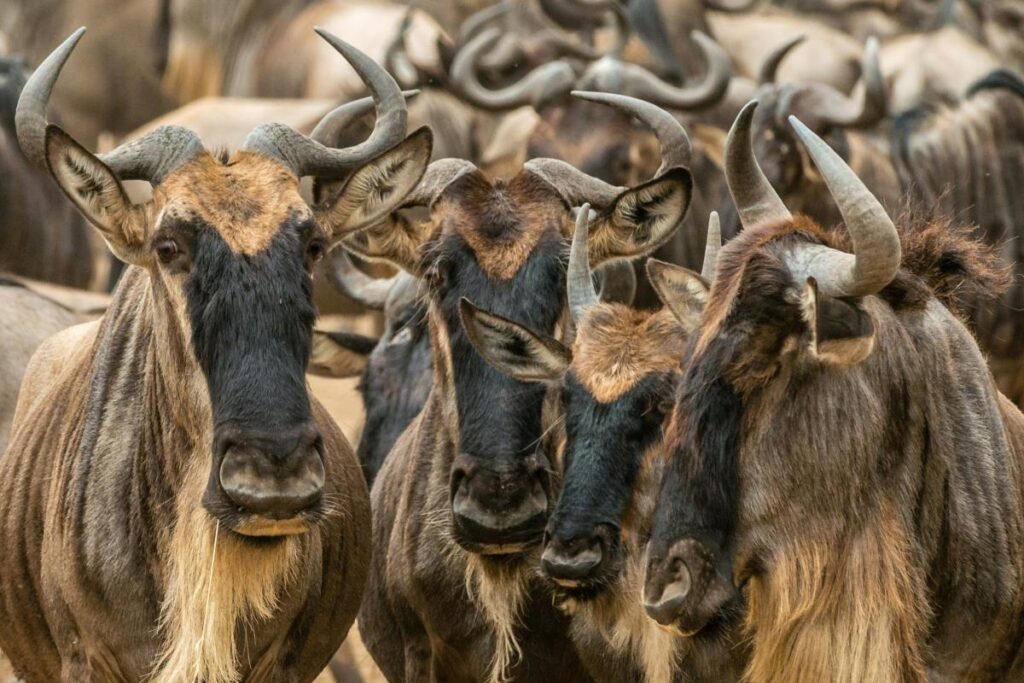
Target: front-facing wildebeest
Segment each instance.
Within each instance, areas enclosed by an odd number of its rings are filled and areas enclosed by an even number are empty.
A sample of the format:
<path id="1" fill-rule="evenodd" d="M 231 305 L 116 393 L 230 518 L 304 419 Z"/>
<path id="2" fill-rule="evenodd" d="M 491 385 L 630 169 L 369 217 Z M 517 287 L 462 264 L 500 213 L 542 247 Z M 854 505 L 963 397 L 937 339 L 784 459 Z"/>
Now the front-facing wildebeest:
<path id="1" fill-rule="evenodd" d="M 553 159 L 534 160 L 508 181 L 490 181 L 470 163 L 444 159 L 433 163 L 409 203 L 430 207 L 429 219 L 413 226 L 401 216 L 346 239 L 345 247 L 364 258 L 386 260 L 423 278 L 433 365 L 432 387 L 425 406 L 386 458 L 373 490 L 375 548 L 370 583 L 359 622 L 364 641 L 389 681 L 445 680 L 471 683 L 508 677 L 520 681 L 587 680 L 567 635 L 566 622 L 534 579 L 537 546 L 542 538 L 553 490 L 550 472 L 557 429 L 548 430 L 553 407 L 544 386 L 502 375 L 474 351 L 471 339 L 488 331 L 472 324 L 472 302 L 552 337 L 570 323 L 564 314 L 565 261 L 572 227 L 572 209 L 588 201 L 600 209 L 589 253 L 596 264 L 637 257 L 666 242 L 684 215 L 690 196 L 689 143 L 681 126 L 665 112 L 642 101 L 590 93 L 614 106 L 629 108 L 659 132 L 665 162 L 655 178 L 632 188 L 613 187 Z"/>
<path id="2" fill-rule="evenodd" d="M 705 312 L 689 346 L 676 412 L 679 442 L 668 464 L 648 551 L 645 601 L 655 619 L 689 634 L 699 632 L 740 587 L 745 591 L 752 652 L 746 675 L 749 681 L 1021 681 L 1024 628 L 1024 417 L 997 389 L 975 340 L 951 308 L 956 292 L 987 276 L 996 260 L 977 243 L 944 225 L 907 225 L 902 235 L 874 196 L 834 151 L 794 117 L 789 120 L 831 190 L 849 233 L 827 232 L 805 217 L 791 215 L 758 168 L 747 139 L 731 131 L 726 173 L 745 230 L 722 249 Z"/>
<path id="3" fill-rule="evenodd" d="M 25 377 L 8 451 L 0 463 L 0 529 L 0 645 L 25 681 L 310 681 L 325 667 L 356 616 L 371 554 L 368 494 L 354 453 L 324 409 L 309 396 L 304 378 L 315 316 L 311 272 L 316 261 L 348 234 L 390 212 L 423 175 L 431 150 L 428 130 L 407 137 L 403 96 L 394 81 L 369 58 L 321 30 L 321 34 L 363 77 L 378 103 L 378 125 L 366 142 L 342 151 L 325 147 L 278 123 L 255 128 L 242 150 L 228 157 L 212 155 L 190 130 L 167 126 L 100 156 L 93 155 L 45 119 L 47 100 L 61 68 L 81 36 L 81 29 L 46 59 L 23 90 L 17 116 L 19 141 L 29 158 L 48 166 L 58 185 L 98 229 L 116 256 L 130 264 L 105 316 L 84 332 L 50 338 L 34 358 L 60 358 L 60 367 L 32 362 Z M 335 199 L 312 209 L 298 194 L 301 176 L 335 178 L 349 173 L 350 181 Z M 144 178 L 155 186 L 151 204 L 130 205 L 120 182 Z"/>
<path id="4" fill-rule="evenodd" d="M 649 259 L 647 270 L 652 284 L 673 307 L 651 311 L 598 301 L 586 259 L 586 224 L 581 222 L 574 239 L 568 270 L 567 296 L 577 329 L 571 350 L 554 339 L 540 337 L 516 323 L 486 314 L 493 332 L 478 351 L 508 375 L 561 384 L 565 429 L 561 492 L 549 519 L 540 572 L 554 587 L 557 602 L 571 616 L 570 635 L 595 681 L 666 683 L 674 681 L 738 681 L 746 659 L 739 608 L 692 638 L 676 635 L 646 616 L 642 603 L 644 551 L 665 462 L 664 451 L 673 443 L 666 436 L 689 331 L 694 329 L 707 296 L 705 279 L 676 266 Z M 710 277 L 720 236 L 717 214 L 713 214 L 703 272 Z"/>

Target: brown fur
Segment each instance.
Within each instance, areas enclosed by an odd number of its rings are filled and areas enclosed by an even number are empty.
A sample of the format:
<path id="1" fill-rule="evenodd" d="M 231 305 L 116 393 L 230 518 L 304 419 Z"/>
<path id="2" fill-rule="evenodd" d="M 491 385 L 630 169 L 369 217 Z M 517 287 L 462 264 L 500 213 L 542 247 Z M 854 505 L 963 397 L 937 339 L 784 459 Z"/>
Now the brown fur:
<path id="1" fill-rule="evenodd" d="M 252 255 L 266 249 L 279 228 L 289 217 L 310 211 L 298 193 L 294 175 L 279 163 L 256 153 L 241 151 L 224 162 L 210 154 L 203 154 L 176 171 L 156 189 L 155 198 L 164 205 L 164 219 L 178 217 L 185 220 L 196 215 L 216 229 L 234 252 Z"/>
<path id="2" fill-rule="evenodd" d="M 802 283 L 795 283 L 785 265 L 785 253 L 807 241 L 835 245 L 842 241 L 800 217 L 751 229 L 723 248 L 690 372 L 709 384 L 722 377 L 743 403 L 737 455 L 700 451 L 703 458 L 738 457 L 735 581 L 746 588 L 752 653 L 747 680 L 895 681 L 952 680 L 1012 680 L 1019 674 L 1024 606 L 1024 476 L 1020 464 L 1023 417 L 998 395 L 973 337 L 927 285 L 949 292 L 989 282 L 999 271 L 989 252 L 960 232 L 932 233 L 944 225 L 909 225 L 903 235 L 905 269 L 879 294 L 855 302 L 873 321 L 874 346 L 867 357 L 850 366 L 833 365 L 806 351 L 810 337 L 800 314 Z M 681 396 L 701 385 L 685 385 Z"/>
<path id="3" fill-rule="evenodd" d="M 679 324 L 667 309 L 660 309 L 655 313 L 640 311 L 621 305 L 608 304 L 591 310 L 582 322 L 573 345 L 572 373 L 599 402 L 610 403 L 630 389 L 647 374 L 677 370 L 681 362 L 684 333 Z"/>

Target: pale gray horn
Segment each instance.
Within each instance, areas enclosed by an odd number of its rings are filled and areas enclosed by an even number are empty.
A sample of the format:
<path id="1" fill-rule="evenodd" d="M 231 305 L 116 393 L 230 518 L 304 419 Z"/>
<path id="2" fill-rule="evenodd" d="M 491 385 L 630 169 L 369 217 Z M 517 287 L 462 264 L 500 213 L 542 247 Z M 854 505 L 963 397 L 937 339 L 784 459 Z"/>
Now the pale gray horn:
<path id="1" fill-rule="evenodd" d="M 778 68 L 785 57 L 795 48 L 806 40 L 806 35 L 800 34 L 791 38 L 772 50 L 760 67 L 758 78 L 758 83 L 762 85 L 775 83 L 776 80 Z"/>
<path id="2" fill-rule="evenodd" d="M 685 129 L 675 117 L 660 107 L 643 100 L 618 94 L 582 91 L 571 92 L 574 97 L 588 101 L 607 105 L 638 119 L 654 131 L 661 147 L 662 162 L 656 176 L 670 168 L 681 167 L 689 168 L 691 162 L 692 146 Z"/>
<path id="3" fill-rule="evenodd" d="M 701 273 L 702 277 L 709 282 L 714 278 L 717 264 L 718 254 L 722 245 L 720 219 L 717 211 L 712 211 L 709 217 L 705 253 Z"/>
<path id="4" fill-rule="evenodd" d="M 451 66 L 451 82 L 462 98 L 483 109 L 495 111 L 507 110 L 526 105 L 541 106 L 545 103 L 566 95 L 571 90 L 576 76 L 571 66 L 563 60 L 547 63 L 531 71 L 518 82 L 498 90 L 489 90 L 480 83 L 476 74 L 476 65 L 481 55 L 493 46 L 502 33 L 500 28 L 490 28 L 481 32 L 460 49 Z"/>
<path id="5" fill-rule="evenodd" d="M 583 204 L 578 210 L 567 273 L 567 298 L 572 319 L 578 324 L 582 319 L 588 309 L 599 302 L 599 298 L 594 286 L 592 273 L 589 262 L 588 240 L 590 216 L 590 204 Z"/>
<path id="6" fill-rule="evenodd" d="M 694 31 L 691 35 L 703 53 L 708 66 L 704 77 L 695 85 L 680 87 L 669 84 L 640 65 L 630 63 L 607 56 L 589 66 L 580 80 L 580 88 L 619 93 L 645 100 L 662 107 L 678 110 L 693 110 L 712 106 L 721 100 L 727 92 L 732 74 L 731 60 L 726 52 L 712 39 L 700 31 Z"/>
<path id="7" fill-rule="evenodd" d="M 826 84 L 811 84 L 796 88 L 780 102 L 780 111 L 805 116 L 808 121 L 815 121 L 822 125 L 849 128 L 871 128 L 884 119 L 887 113 L 887 89 L 879 62 L 879 45 L 876 38 L 872 37 L 866 41 L 862 71 L 863 89 L 858 98 L 849 96 Z"/>
<path id="8" fill-rule="evenodd" d="M 347 128 L 372 111 L 375 105 L 373 97 L 365 97 L 338 106 L 323 117 L 310 134 L 312 139 L 328 147 L 335 147 Z M 420 89 L 402 91 L 403 97 L 409 100 L 420 94 Z"/>
<path id="9" fill-rule="evenodd" d="M 272 123 L 259 126 L 245 139 L 244 147 L 278 160 L 290 168 L 300 177 L 309 175 L 327 178 L 339 177 L 395 146 L 405 138 L 407 130 L 407 111 L 402 91 L 392 77 L 370 57 L 318 26 L 315 31 L 347 60 L 368 87 L 377 106 L 377 117 L 374 129 L 366 140 L 359 144 L 345 149 L 331 149 L 283 124 Z"/>
<path id="10" fill-rule="evenodd" d="M 752 119 L 758 103 L 755 99 L 745 105 L 741 110 L 728 133 L 725 149 L 725 170 L 728 187 L 735 203 L 743 226 L 748 228 L 763 222 L 791 218 L 791 214 L 765 176 L 756 159 L 752 148 L 751 129 Z"/>
<path id="11" fill-rule="evenodd" d="M 681 124 L 667 112 L 655 113 L 653 105 L 623 95 L 574 91 L 573 96 L 613 106 L 638 117 L 644 123 L 653 127 L 662 147 L 663 161 L 657 175 L 670 168 L 680 166 L 688 169 L 690 149 L 689 140 Z M 590 175 L 561 160 L 546 158 L 528 160 L 524 165 L 524 169 L 544 179 L 557 190 L 570 205 L 578 205 L 584 202 L 591 203 L 601 209 L 607 208 L 626 188 L 613 185 Z"/>
<path id="12" fill-rule="evenodd" d="M 826 183 L 839 209 L 852 240 L 854 253 L 850 254 L 819 245 L 810 245 L 793 254 L 790 268 L 799 283 L 810 277 L 815 277 L 820 292 L 839 297 L 860 297 L 877 293 L 891 282 L 899 270 L 901 259 L 901 247 L 898 233 L 891 219 L 880 203 L 836 152 L 794 116 L 788 118 Z"/>
<path id="13" fill-rule="evenodd" d="M 97 156 L 104 163 L 121 179 L 128 180 L 132 179 L 145 180 L 157 184 L 171 171 L 203 151 L 202 143 L 194 132 L 178 126 L 162 126 L 140 138 L 125 143 L 111 151 Z M 78 29 L 47 57 L 32 74 L 27 81 L 20 96 L 15 117 L 17 137 L 25 157 L 42 169 L 48 168 L 45 156 L 48 102 L 55 83 L 64 65 L 85 31 L 84 27 Z"/>
<path id="14" fill-rule="evenodd" d="M 355 266 L 347 252 L 343 249 L 337 249 L 331 256 L 330 267 L 326 268 L 326 272 L 328 279 L 340 292 L 364 306 L 374 310 L 383 310 L 393 287 L 400 277 L 400 273 L 388 278 L 372 278 Z"/>

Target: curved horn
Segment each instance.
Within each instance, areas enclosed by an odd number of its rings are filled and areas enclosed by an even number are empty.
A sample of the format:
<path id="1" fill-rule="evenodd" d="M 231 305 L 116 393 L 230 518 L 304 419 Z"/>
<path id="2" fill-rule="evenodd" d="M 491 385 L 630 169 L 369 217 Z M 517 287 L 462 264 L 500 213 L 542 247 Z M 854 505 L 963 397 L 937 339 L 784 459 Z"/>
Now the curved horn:
<path id="1" fill-rule="evenodd" d="M 346 59 L 367 85 L 377 105 L 377 119 L 374 129 L 364 142 L 346 149 L 331 149 L 281 124 L 268 124 L 257 127 L 245 140 L 244 148 L 258 152 L 282 162 L 300 176 L 338 177 L 396 145 L 405 138 L 407 126 L 407 112 L 402 92 L 392 77 L 370 57 L 318 26 L 315 31 Z"/>
<path id="2" fill-rule="evenodd" d="M 755 99 L 745 105 L 741 110 L 728 133 L 725 149 L 725 169 L 727 184 L 736 206 L 743 226 L 749 227 L 766 221 L 791 218 L 791 214 L 765 176 L 756 159 L 753 151 L 751 125 L 753 116 L 758 103 Z"/>
<path id="3" fill-rule="evenodd" d="M 482 109 L 493 110 L 506 110 L 529 104 L 538 107 L 544 103 L 569 92 L 575 80 L 573 69 L 569 64 L 561 60 L 542 65 L 529 73 L 517 83 L 499 90 L 488 90 L 478 80 L 476 74 L 476 63 L 481 54 L 492 46 L 502 34 L 499 28 L 490 28 L 480 33 L 461 49 L 454 59 L 451 70 L 452 82 L 458 89 L 463 98 Z"/>
<path id="4" fill-rule="evenodd" d="M 691 143 L 684 128 L 677 119 L 660 107 L 640 99 L 617 94 L 576 90 L 571 93 L 574 97 L 588 101 L 604 104 L 637 118 L 654 131 L 662 149 L 662 163 L 656 175 L 660 175 L 669 168 L 690 166 L 692 150 Z"/>
<path id="5" fill-rule="evenodd" d="M 404 87 L 412 87 L 421 83 L 420 71 L 412 62 L 407 54 L 405 42 L 408 31 L 411 26 L 413 14 L 415 7 L 409 6 L 406 11 L 392 39 L 385 50 L 384 61 L 384 66 L 394 77 L 397 82 Z"/>
<path id="6" fill-rule="evenodd" d="M 583 204 L 578 211 L 576 220 L 574 236 L 571 245 L 567 276 L 567 298 L 572 320 L 578 324 L 582 319 L 588 309 L 599 301 L 598 295 L 595 290 L 589 262 L 588 239 L 590 216 L 590 204 Z"/>
<path id="7" fill-rule="evenodd" d="M 783 105 L 796 113 L 821 122 L 825 126 L 860 128 L 869 128 L 883 120 L 887 112 L 887 90 L 879 62 L 879 43 L 875 37 L 867 39 L 862 67 L 864 88 L 859 101 L 825 84 L 809 85 L 794 91 L 788 104 Z"/>
<path id="8" fill-rule="evenodd" d="M 202 143 L 194 132 L 178 126 L 162 126 L 140 138 L 125 143 L 107 153 L 98 156 L 119 178 L 145 180 L 157 184 L 172 170 L 193 157 L 203 149 Z M 47 105 L 55 83 L 65 63 L 85 32 L 85 27 L 78 29 L 47 57 L 27 80 L 19 100 L 15 117 L 17 137 L 26 158 L 41 168 L 46 169 L 45 148 L 47 121 Z"/>
<path id="9" fill-rule="evenodd" d="M 777 71 L 784 58 L 796 47 L 806 40 L 806 35 L 800 34 L 791 38 L 772 50 L 760 67 L 758 78 L 758 83 L 762 85 L 774 83 L 776 81 Z"/>
<path id="10" fill-rule="evenodd" d="M 334 147 L 349 126 L 373 110 L 375 104 L 372 97 L 364 97 L 339 106 L 324 116 L 309 135 L 311 139 L 325 146 Z M 421 92 L 417 89 L 401 91 L 403 96 L 406 100 L 414 98 Z"/>
<path id="11" fill-rule="evenodd" d="M 665 111 L 656 114 L 654 105 L 627 96 L 601 93 L 574 91 L 573 96 L 609 105 L 636 116 L 654 129 L 662 146 L 663 162 L 658 174 L 669 168 L 680 166 L 688 168 L 690 149 L 689 140 L 681 124 Z M 528 160 L 524 165 L 524 169 L 540 176 L 555 188 L 570 205 L 575 206 L 588 202 L 602 209 L 608 207 L 626 188 L 615 186 L 587 174 L 560 160 L 545 158 Z"/>
<path id="12" fill-rule="evenodd" d="M 393 287 L 400 277 L 400 273 L 388 278 L 374 278 L 367 275 L 355 266 L 347 252 L 343 249 L 337 249 L 332 256 L 331 264 L 333 267 L 326 268 L 327 278 L 340 292 L 364 306 L 374 310 L 383 310 Z"/>
<path id="13" fill-rule="evenodd" d="M 596 62 L 589 67 L 581 79 L 581 88 L 629 95 L 669 109 L 690 110 L 709 107 L 721 100 L 727 92 L 732 73 L 731 61 L 727 53 L 712 39 L 700 31 L 692 31 L 691 36 L 703 53 L 708 66 L 705 76 L 700 82 L 692 86 L 680 88 L 667 83 L 641 66 L 607 57 Z"/>
<path id="14" fill-rule="evenodd" d="M 627 10 L 623 3 L 618 0 L 540 0 L 540 8 L 548 18 L 562 28 L 571 30 L 590 29 L 606 14 L 611 13 L 616 28 L 616 42 L 610 54 L 621 55 L 631 35 L 631 24 Z M 594 59 L 596 55 L 589 58 Z"/>
<path id="15" fill-rule="evenodd" d="M 717 211 L 711 211 L 709 218 L 705 252 L 701 273 L 702 277 L 709 282 L 713 279 L 715 274 L 717 263 L 718 254 L 722 244 L 721 235 L 720 219 Z"/>
<path id="16" fill-rule="evenodd" d="M 467 18 L 460 27 L 457 39 L 460 44 L 465 44 L 491 23 L 503 17 L 511 11 L 512 7 L 512 3 L 508 0 L 502 0 L 502 1 L 478 11 Z"/>
<path id="17" fill-rule="evenodd" d="M 405 206 L 431 206 L 449 185 L 465 174 L 477 171 L 477 167 L 471 162 L 463 159 L 447 158 L 432 162 L 428 167 L 421 181 L 405 201 Z"/>
<path id="18" fill-rule="evenodd" d="M 853 241 L 854 255 L 819 245 L 808 247 L 793 255 L 792 271 L 800 283 L 808 277 L 816 278 L 820 291 L 835 297 L 861 297 L 876 293 L 885 287 L 892 281 L 900 267 L 901 251 L 899 236 L 893 223 L 884 208 L 843 160 L 819 137 L 794 116 L 790 116 L 789 120 L 824 179 L 838 207 Z"/>

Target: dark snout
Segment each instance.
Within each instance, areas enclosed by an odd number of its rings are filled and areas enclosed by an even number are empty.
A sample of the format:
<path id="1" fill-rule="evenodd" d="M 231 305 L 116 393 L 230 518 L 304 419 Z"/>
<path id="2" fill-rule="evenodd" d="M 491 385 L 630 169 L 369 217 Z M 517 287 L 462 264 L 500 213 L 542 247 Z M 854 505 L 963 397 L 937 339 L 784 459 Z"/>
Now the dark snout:
<path id="1" fill-rule="evenodd" d="M 649 557 L 645 581 L 644 604 L 647 614 L 661 625 L 675 628 L 684 635 L 692 635 L 698 632 L 722 611 L 737 596 L 731 581 L 724 580 L 716 570 L 712 560 L 712 555 L 704 545 L 694 539 L 685 539 L 674 544 L 664 558 Z"/>
<path id="2" fill-rule="evenodd" d="M 214 447 L 220 455 L 219 484 L 228 500 L 244 514 L 258 516 L 272 522 L 289 520 L 317 505 L 323 493 L 325 472 L 321 449 L 321 436 L 312 421 L 294 427 L 276 430 L 254 430 L 231 426 L 218 429 Z"/>
<path id="3" fill-rule="evenodd" d="M 606 525 L 588 526 L 579 527 L 575 525 L 560 524 L 549 527 L 549 539 L 541 559 L 541 574 L 563 588 L 573 589 L 597 581 L 608 571 L 613 559 L 612 539 L 618 533 Z"/>
<path id="4" fill-rule="evenodd" d="M 550 481 L 546 465 L 538 456 L 487 460 L 467 454 L 459 454 L 453 467 L 451 481 L 451 497 L 456 539 L 469 550 L 486 554 L 506 554 L 519 552 L 540 542 L 546 522 Z"/>

